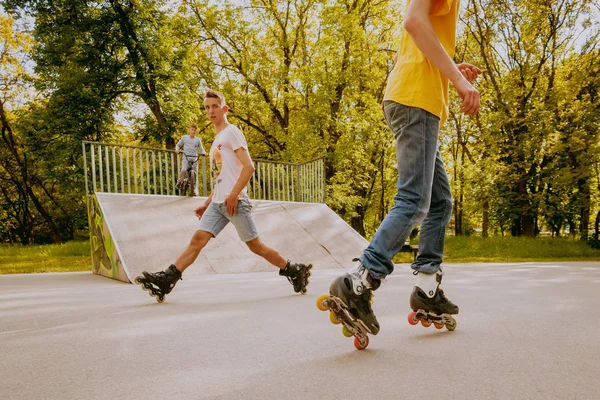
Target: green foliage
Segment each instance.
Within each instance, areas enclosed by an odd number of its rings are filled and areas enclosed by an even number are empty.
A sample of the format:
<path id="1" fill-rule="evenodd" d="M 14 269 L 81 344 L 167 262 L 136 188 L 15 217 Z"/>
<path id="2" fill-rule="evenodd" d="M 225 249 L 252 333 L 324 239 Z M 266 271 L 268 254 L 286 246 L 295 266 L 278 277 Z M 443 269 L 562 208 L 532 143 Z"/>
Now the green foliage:
<path id="1" fill-rule="evenodd" d="M 245 131 L 253 157 L 295 162 L 326 155 L 327 203 L 359 232 L 369 238 L 392 205 L 396 179 L 394 143 L 382 116 L 381 101 L 401 31 L 402 5 L 397 0 L 249 0 L 229 2 L 206 0 L 85 1 L 81 0 L 3 0 L 3 5 L 14 15 L 34 15 L 32 31 L 9 34 L 11 23 L 5 22 L 3 36 L 13 56 L 2 59 L 3 67 L 13 68 L 8 92 L 15 98 L 33 83 L 37 94 L 18 106 L 7 107 L 3 130 L 10 126 L 14 140 L 13 152 L 0 148 L 4 169 L 0 237 L 5 241 L 52 241 L 69 239 L 86 224 L 81 167 L 81 140 L 125 142 L 134 139 L 170 147 L 191 121 L 201 128 L 208 124 L 202 109 L 203 93 L 208 87 L 223 91 L 230 107 L 229 118 Z M 586 239 L 592 218 L 600 209 L 600 147 L 599 120 L 600 58 L 597 21 L 590 10 L 598 1 L 464 0 L 455 61 L 476 64 L 486 71 L 478 83 L 483 106 L 477 119 L 460 115 L 455 90 L 451 89 L 450 119 L 441 133 L 441 148 L 452 184 L 455 207 L 451 227 L 457 236 L 470 234 L 532 236 L 546 230 L 556 237 L 568 231 Z M 19 54 L 25 54 L 35 62 L 35 75 L 25 78 Z M 211 127 L 200 135 L 208 144 L 212 136 Z M 26 154 L 28 174 L 22 174 Z"/>
<path id="2" fill-rule="evenodd" d="M 598 101 L 594 98 L 600 85 L 597 70 L 600 65 L 600 54 L 597 49 L 598 26 L 588 25 L 589 45 L 577 48 L 577 39 L 582 37 L 581 21 L 590 15 L 590 1 L 569 1 L 540 4 L 532 1 L 505 2 L 490 0 L 469 0 L 463 19 L 466 28 L 458 46 L 457 61 L 471 62 L 486 70 L 478 86 L 482 96 L 482 109 L 478 118 L 469 120 L 454 115 L 444 134 L 454 162 L 453 167 L 457 172 L 453 184 L 455 192 L 464 195 L 465 201 L 458 200 L 458 206 L 483 220 L 485 214 L 495 230 L 512 234 L 534 236 L 541 230 L 548 229 L 558 236 L 567 226 L 572 234 L 579 232 L 582 237 L 587 237 L 591 214 L 594 210 L 593 193 L 593 164 L 599 157 Z"/>

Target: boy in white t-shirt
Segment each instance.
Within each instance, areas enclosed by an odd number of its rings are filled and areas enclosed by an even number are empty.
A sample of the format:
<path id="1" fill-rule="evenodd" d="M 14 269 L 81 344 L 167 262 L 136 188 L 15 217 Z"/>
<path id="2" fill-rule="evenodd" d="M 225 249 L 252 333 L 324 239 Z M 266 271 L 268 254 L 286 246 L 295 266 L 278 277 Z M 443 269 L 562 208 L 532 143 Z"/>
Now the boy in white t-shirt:
<path id="1" fill-rule="evenodd" d="M 205 95 L 204 101 L 205 109 L 215 128 L 217 134 L 210 150 L 210 171 L 214 187 L 211 195 L 204 204 L 196 209 L 195 213 L 200 219 L 200 226 L 192 238 L 188 246 L 175 262 L 164 271 L 153 273 L 143 272 L 143 276 L 136 278 L 136 283 L 141 284 L 145 290 L 151 290 L 159 302 L 164 301 L 164 296 L 170 292 L 181 277 L 184 270 L 192 264 L 212 237 L 216 237 L 229 222 L 233 223 L 241 240 L 245 242 L 250 250 L 280 269 L 279 274 L 287 277 L 297 293 L 305 294 L 312 265 L 287 262 L 277 251 L 261 243 L 251 212 L 252 207 L 246 192 L 247 185 L 254 172 L 254 168 L 243 133 L 234 125 L 228 123 L 226 114 L 228 110 L 223 94 L 209 89 Z"/>

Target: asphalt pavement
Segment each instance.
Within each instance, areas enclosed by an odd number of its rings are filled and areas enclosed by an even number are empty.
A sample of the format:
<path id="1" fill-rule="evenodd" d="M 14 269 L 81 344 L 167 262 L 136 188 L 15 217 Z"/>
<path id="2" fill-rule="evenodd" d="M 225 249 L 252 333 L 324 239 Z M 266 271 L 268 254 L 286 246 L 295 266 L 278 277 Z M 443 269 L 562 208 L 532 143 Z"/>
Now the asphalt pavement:
<path id="1" fill-rule="evenodd" d="M 375 295 L 373 307 L 382 327 L 365 351 L 359 351 L 315 304 L 317 296 L 328 291 L 329 282 L 342 270 L 315 270 L 306 296 L 294 294 L 290 284 L 274 272 L 205 275 L 188 274 L 161 305 L 139 287 L 86 273 L 41 274 L 0 276 L 0 399 L 282 399 L 600 399 L 600 262 L 557 262 L 508 264 L 455 264 L 446 266 L 443 286 L 448 297 L 460 307 L 455 332 L 408 325 L 408 299 L 415 279 L 406 265 L 400 266 Z"/>

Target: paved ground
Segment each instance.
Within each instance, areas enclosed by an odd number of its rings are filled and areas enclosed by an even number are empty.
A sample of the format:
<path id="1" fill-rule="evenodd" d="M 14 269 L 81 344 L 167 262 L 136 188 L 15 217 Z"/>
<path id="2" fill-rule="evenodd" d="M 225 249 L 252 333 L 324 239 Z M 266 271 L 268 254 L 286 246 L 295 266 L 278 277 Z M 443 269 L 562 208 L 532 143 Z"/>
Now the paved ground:
<path id="1" fill-rule="evenodd" d="M 138 287 L 86 273 L 0 276 L 0 399 L 141 399 L 166 398 L 189 399 L 397 399 L 404 398 L 467 399 L 600 399 L 600 263 L 549 263 L 540 264 L 475 264 L 447 266 L 444 286 L 448 295 L 462 308 L 456 332 L 407 325 L 408 297 L 414 280 L 406 266 L 401 267 L 376 294 L 374 306 L 382 327 L 366 351 L 355 351 L 351 340 L 342 336 L 340 327 L 329 323 L 327 314 L 316 309 L 315 301 L 339 270 L 315 270 L 307 296 L 291 295 L 291 286 L 274 272 L 227 275 L 188 275 L 164 304 L 158 304 Z"/>

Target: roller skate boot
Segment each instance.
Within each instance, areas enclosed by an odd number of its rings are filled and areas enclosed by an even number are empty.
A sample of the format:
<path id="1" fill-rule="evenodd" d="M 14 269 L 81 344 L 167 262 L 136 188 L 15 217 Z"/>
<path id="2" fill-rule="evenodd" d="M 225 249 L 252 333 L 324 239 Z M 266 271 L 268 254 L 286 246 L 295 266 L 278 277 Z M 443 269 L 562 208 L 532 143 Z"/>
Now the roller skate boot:
<path id="1" fill-rule="evenodd" d="M 408 321 L 411 325 L 415 325 L 420 321 L 424 327 L 428 327 L 433 323 L 437 329 L 441 329 L 445 326 L 450 332 L 456 329 L 456 320 L 451 316 L 459 313 L 459 308 L 446 297 L 441 287 L 441 283 L 443 274 L 441 270 L 433 274 L 427 274 L 415 271 L 414 275 L 417 275 L 417 281 L 410 297 L 410 306 L 413 311 L 408 316 Z"/>
<path id="2" fill-rule="evenodd" d="M 150 273 L 143 271 L 141 276 L 135 278 L 134 282 L 141 285 L 143 290 L 147 290 L 150 296 L 155 296 L 158 303 L 162 303 L 165 299 L 165 296 L 171 292 L 175 286 L 178 280 L 182 279 L 182 275 L 174 265 L 170 265 L 165 271 L 161 271 L 154 273 Z"/>
<path id="3" fill-rule="evenodd" d="M 309 278 L 311 275 L 312 264 L 307 265 L 299 263 L 293 263 L 292 265 L 289 261 L 284 269 L 280 269 L 279 275 L 287 277 L 288 281 L 292 284 L 296 293 L 306 294 L 307 290 L 307 286 L 309 282 Z"/>
<path id="4" fill-rule="evenodd" d="M 323 311 L 330 310 L 330 321 L 335 324 L 343 324 L 342 333 L 347 337 L 355 336 L 354 344 L 356 348 L 361 350 L 367 347 L 369 342 L 368 334 L 376 335 L 379 331 L 380 327 L 372 308 L 373 291 L 381 285 L 381 280 L 373 278 L 365 266 L 357 258 L 352 261 L 359 261 L 358 265 L 346 274 L 335 279 L 330 286 L 330 294 L 320 296 L 317 301 L 317 307 Z"/>

